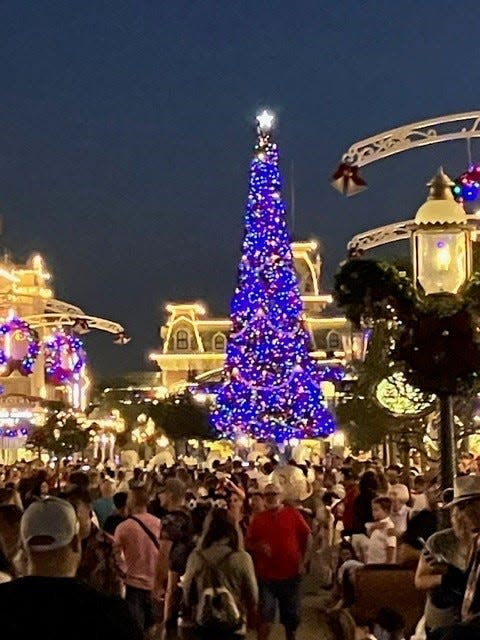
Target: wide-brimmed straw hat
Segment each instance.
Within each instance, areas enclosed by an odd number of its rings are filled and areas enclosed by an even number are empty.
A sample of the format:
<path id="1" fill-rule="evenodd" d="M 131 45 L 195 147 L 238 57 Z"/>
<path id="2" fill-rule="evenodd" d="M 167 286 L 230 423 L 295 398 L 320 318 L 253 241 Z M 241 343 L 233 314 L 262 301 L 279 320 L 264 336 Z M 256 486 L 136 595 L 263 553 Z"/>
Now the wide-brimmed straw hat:
<path id="1" fill-rule="evenodd" d="M 452 489 L 448 489 L 443 492 L 444 503 L 446 507 L 452 507 L 460 503 L 475 500 L 480 500 L 480 476 L 470 475 L 459 476 L 454 479 L 453 496 L 452 495 Z"/>

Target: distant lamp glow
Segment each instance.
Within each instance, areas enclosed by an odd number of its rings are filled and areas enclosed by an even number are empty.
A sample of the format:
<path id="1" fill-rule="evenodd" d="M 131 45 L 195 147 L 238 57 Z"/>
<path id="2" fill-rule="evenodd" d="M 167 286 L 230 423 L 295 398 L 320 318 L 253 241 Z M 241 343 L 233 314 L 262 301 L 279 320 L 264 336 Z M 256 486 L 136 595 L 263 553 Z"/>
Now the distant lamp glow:
<path id="1" fill-rule="evenodd" d="M 164 399 L 168 397 L 168 390 L 165 386 L 160 386 L 155 388 L 155 398 L 158 399 Z M 150 359 L 152 359 L 151 356 L 153 354 L 150 354 Z"/>
<path id="2" fill-rule="evenodd" d="M 262 110 L 264 111 L 257 116 L 257 120 L 258 126 L 261 132 L 268 132 L 272 129 L 275 118 L 274 114 L 266 110 Z"/>
<path id="3" fill-rule="evenodd" d="M 335 397 L 336 391 L 335 384 L 329 380 L 325 380 L 320 383 L 320 387 L 325 400 L 330 401 L 334 399 Z"/>
<path id="4" fill-rule="evenodd" d="M 169 438 L 164 435 L 163 435 L 159 437 L 156 442 L 159 448 L 167 448 L 169 445 Z"/>
<path id="5" fill-rule="evenodd" d="M 251 443 L 249 437 L 245 435 L 242 435 L 238 437 L 236 442 L 239 447 L 249 447 Z"/>
<path id="6" fill-rule="evenodd" d="M 345 445 L 345 436 L 344 432 L 340 431 L 338 431 L 332 435 L 331 439 L 331 443 L 333 447 L 344 447 Z"/>

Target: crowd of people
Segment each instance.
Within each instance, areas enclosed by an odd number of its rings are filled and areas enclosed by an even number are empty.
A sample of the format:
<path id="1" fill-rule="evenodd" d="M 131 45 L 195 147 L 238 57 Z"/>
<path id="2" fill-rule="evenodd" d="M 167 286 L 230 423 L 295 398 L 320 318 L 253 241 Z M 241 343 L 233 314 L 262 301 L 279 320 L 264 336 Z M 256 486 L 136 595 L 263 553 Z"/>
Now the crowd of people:
<path id="1" fill-rule="evenodd" d="M 408 470 L 395 463 L 384 469 L 379 461 L 328 456 L 321 464 L 279 464 L 275 457 L 255 463 L 241 460 L 214 461 L 210 470 L 180 463 L 167 468 L 125 470 L 113 466 L 100 469 L 67 462 L 60 470 L 35 462 L 0 468 L 0 597 L 4 637 L 52 639 L 63 637 L 141 638 L 145 637 L 242 639 L 250 629 L 259 640 L 272 639 L 275 620 L 283 624 L 286 640 L 295 640 L 299 624 L 303 576 L 308 573 L 327 595 L 322 616 L 334 639 L 369 638 L 402 640 L 406 629 L 401 615 L 382 611 L 369 628 L 358 629 L 348 613 L 357 596 L 356 578 L 366 565 L 400 565 L 415 570 L 415 586 L 426 594 L 425 612 L 417 627 L 416 640 L 449 640 L 480 638 L 480 477 L 474 458 L 466 453 L 462 458 L 452 496 L 440 495 L 437 468 L 426 469 L 417 454 Z"/>

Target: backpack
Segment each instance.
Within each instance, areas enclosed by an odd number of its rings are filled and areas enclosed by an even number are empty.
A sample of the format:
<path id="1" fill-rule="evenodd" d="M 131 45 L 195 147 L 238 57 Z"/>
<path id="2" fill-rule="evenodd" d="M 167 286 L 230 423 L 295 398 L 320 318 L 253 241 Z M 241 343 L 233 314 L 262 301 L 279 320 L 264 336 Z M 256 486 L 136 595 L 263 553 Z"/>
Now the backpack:
<path id="1" fill-rule="evenodd" d="M 204 555 L 200 554 L 204 564 L 200 572 L 206 571 L 203 591 L 199 594 L 197 610 L 195 619 L 198 636 L 207 638 L 216 637 L 221 638 L 233 634 L 241 629 L 243 622 L 242 616 L 233 594 L 223 581 L 218 565 L 223 564 L 234 553 L 231 552 L 216 563 L 210 563 Z"/>

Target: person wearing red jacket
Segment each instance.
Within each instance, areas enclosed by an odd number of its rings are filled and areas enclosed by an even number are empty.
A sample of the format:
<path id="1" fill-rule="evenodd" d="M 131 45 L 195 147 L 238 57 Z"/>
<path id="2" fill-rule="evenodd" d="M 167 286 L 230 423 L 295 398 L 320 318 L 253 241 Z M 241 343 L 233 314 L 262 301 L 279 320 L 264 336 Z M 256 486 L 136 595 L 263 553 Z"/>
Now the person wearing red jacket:
<path id="1" fill-rule="evenodd" d="M 311 531 L 297 509 L 282 504 L 282 493 L 280 487 L 269 483 L 264 489 L 265 511 L 256 514 L 251 521 L 246 535 L 246 547 L 253 557 L 259 588 L 259 619 L 258 640 L 268 640 L 278 604 L 281 622 L 285 628 L 287 640 L 294 640 L 300 619 L 300 588 L 301 578 L 311 545 Z"/>

